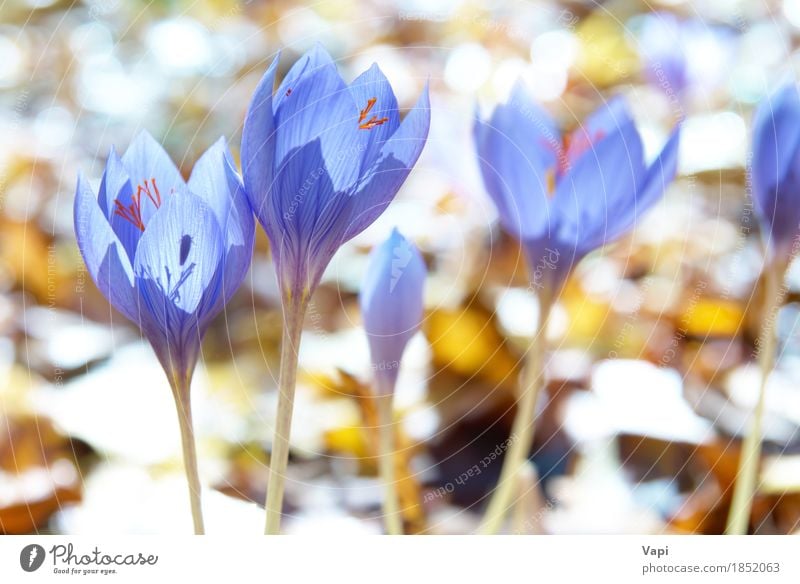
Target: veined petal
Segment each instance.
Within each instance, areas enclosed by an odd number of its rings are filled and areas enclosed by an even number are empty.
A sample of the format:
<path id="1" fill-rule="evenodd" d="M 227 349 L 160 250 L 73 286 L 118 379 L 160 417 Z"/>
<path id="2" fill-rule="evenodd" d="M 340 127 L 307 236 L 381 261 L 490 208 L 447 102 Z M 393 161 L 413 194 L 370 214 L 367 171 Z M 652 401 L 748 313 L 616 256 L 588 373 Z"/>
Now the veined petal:
<path id="1" fill-rule="evenodd" d="M 159 213 L 155 216 L 142 237 L 135 259 L 134 268 L 137 284 L 148 307 L 159 323 L 169 325 L 175 309 L 202 321 L 209 316 L 208 309 L 214 306 L 220 293 L 221 267 L 224 251 L 224 244 L 219 225 L 211 207 L 198 197 L 184 189 L 167 199 Z"/>
<path id="2" fill-rule="evenodd" d="M 369 69 L 356 78 L 349 87 L 350 91 L 357 106 L 366 110 L 363 121 L 368 123 L 372 118 L 377 121 L 385 120 L 365 131 L 366 141 L 362 167 L 362 172 L 369 168 L 378 155 L 382 146 L 397 129 L 400 123 L 400 119 L 397 101 L 390 84 L 377 64 L 373 64 Z"/>
<path id="3" fill-rule="evenodd" d="M 610 234 L 614 233 L 620 210 L 633 206 L 636 194 L 642 183 L 644 176 L 643 150 L 640 137 L 632 122 L 601 140 L 582 156 L 558 185 L 554 201 L 559 213 L 559 238 L 568 241 L 578 241 L 578 251 L 581 256 L 604 244 Z"/>
<path id="4" fill-rule="evenodd" d="M 283 99 L 293 93 L 299 80 L 306 76 L 312 75 L 322 68 L 336 67 L 328 52 L 324 48 L 321 43 L 318 42 L 296 61 L 283 79 L 274 98 L 274 111 L 277 111 Z"/>
<path id="5" fill-rule="evenodd" d="M 273 247 L 273 256 L 279 267 L 279 278 L 289 294 L 294 294 L 313 289 L 330 259 L 342 242 L 342 237 L 349 215 L 344 210 L 348 198 L 342 193 L 337 193 L 327 173 L 319 140 L 315 140 L 289 153 L 276 175 L 275 188 L 270 198 L 266 229 Z"/>
<path id="6" fill-rule="evenodd" d="M 415 106 L 406 116 L 396 131 L 382 146 L 376 162 L 368 173 L 361 178 L 361 187 L 349 198 L 350 212 L 350 222 L 344 237 L 344 242 L 363 231 L 386 209 L 416 163 L 426 142 L 430 123 L 430 104 L 427 84 Z"/>
<path id="7" fill-rule="evenodd" d="M 132 264 L 136 249 L 143 230 L 131 218 L 134 189 L 124 166 L 113 147 L 107 160 L 100 187 L 99 204 L 112 228 L 122 245 L 131 264 Z"/>
<path id="8" fill-rule="evenodd" d="M 362 285 L 360 296 L 360 304 L 366 332 L 368 337 L 373 367 L 378 374 L 386 377 L 388 384 L 379 383 L 378 388 L 387 391 L 393 390 L 400 362 L 406 345 L 419 328 L 423 315 L 423 290 L 426 273 L 425 264 L 417 248 L 394 229 L 390 237 L 372 252 Z"/>
<path id="9" fill-rule="evenodd" d="M 202 199 L 211 209 L 221 229 L 224 245 L 223 301 L 227 301 L 240 284 L 249 267 L 252 256 L 254 237 L 254 218 L 246 199 L 242 182 L 235 170 L 225 139 L 221 138 L 208 149 L 196 163 L 188 183 L 190 191 Z"/>
<path id="10" fill-rule="evenodd" d="M 90 275 L 99 289 L 114 307 L 130 320 L 138 324 L 138 308 L 134 285 L 133 270 L 127 255 L 100 207 L 97 199 L 83 176 L 79 174 L 74 207 L 74 222 L 76 236 L 79 248 Z"/>
<path id="11" fill-rule="evenodd" d="M 110 222 L 115 210 L 115 201 L 120 200 L 124 196 L 130 196 L 132 189 L 129 176 L 125 168 L 114 147 L 112 146 L 109 154 L 101 181 L 98 201 L 101 209 Z"/>
<path id="12" fill-rule="evenodd" d="M 170 193 L 183 189 L 186 185 L 179 171 L 163 147 L 148 132 L 143 130 L 137 136 L 121 158 L 131 180 L 131 184 L 135 189 L 137 185 L 144 185 L 150 180 L 154 180 L 162 198 L 168 197 Z M 143 218 L 146 224 L 149 216 L 155 212 L 156 206 L 143 206 Z"/>
<path id="13" fill-rule="evenodd" d="M 318 139 L 328 175 L 337 191 L 344 191 L 350 188 L 358 178 L 368 139 L 367 131 L 359 129 L 359 110 L 347 86 L 340 76 L 332 62 L 319 66 L 299 77 L 290 95 L 284 94 L 279 105 L 275 110 L 276 135 L 275 168 L 279 168 L 293 150 Z"/>
<path id="14" fill-rule="evenodd" d="M 260 221 L 264 224 L 267 199 L 273 186 L 275 162 L 275 122 L 273 112 L 273 95 L 275 74 L 279 60 L 279 54 L 275 58 L 258 85 L 249 106 L 244 122 L 241 147 L 241 162 L 245 190 L 250 206 Z"/>

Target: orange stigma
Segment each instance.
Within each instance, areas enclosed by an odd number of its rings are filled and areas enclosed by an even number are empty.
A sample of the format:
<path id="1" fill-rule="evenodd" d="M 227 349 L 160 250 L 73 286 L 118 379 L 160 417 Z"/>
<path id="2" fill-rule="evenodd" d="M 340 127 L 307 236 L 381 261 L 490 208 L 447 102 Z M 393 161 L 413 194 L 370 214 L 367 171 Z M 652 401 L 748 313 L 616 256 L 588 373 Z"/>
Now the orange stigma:
<path id="1" fill-rule="evenodd" d="M 377 101 L 377 97 L 371 97 L 368 101 L 366 106 L 360 111 L 358 123 L 359 121 L 358 129 L 369 130 L 388 121 L 388 117 L 379 118 L 375 115 L 373 115 L 368 119 L 366 119 L 369 113 Z"/>
<path id="2" fill-rule="evenodd" d="M 143 192 L 157 209 L 162 205 L 162 199 L 154 177 L 137 186 L 136 192 L 131 195 L 131 203 L 127 206 L 118 200 L 114 200 L 115 206 L 115 214 L 130 222 L 142 232 L 146 229 L 142 216 L 141 199 Z"/>

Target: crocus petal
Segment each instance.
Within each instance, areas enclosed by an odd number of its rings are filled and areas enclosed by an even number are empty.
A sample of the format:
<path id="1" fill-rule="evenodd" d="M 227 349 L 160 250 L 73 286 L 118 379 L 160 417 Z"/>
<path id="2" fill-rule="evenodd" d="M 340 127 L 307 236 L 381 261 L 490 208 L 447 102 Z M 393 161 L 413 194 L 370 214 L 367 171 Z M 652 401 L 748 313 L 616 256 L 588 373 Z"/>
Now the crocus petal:
<path id="1" fill-rule="evenodd" d="M 268 221 L 265 227 L 273 246 L 273 257 L 278 264 L 279 278 L 289 294 L 298 294 L 311 290 L 319 280 L 325 267 L 342 242 L 342 237 L 349 215 L 343 211 L 348 197 L 336 192 L 327 174 L 319 139 L 294 150 L 286 159 L 276 177 L 275 188 L 269 202 Z"/>
<path id="2" fill-rule="evenodd" d="M 112 226 L 119 236 L 132 262 L 142 234 L 150 220 L 154 216 L 165 199 L 178 190 L 186 188 L 185 182 L 169 156 L 147 131 L 141 131 L 126 151 L 121 161 L 130 180 L 130 193 L 121 192 L 117 200 L 122 205 L 115 210 L 111 220 Z M 111 165 L 117 164 L 113 156 L 110 160 Z"/>
<path id="3" fill-rule="evenodd" d="M 383 123 L 373 126 L 364 132 L 367 138 L 362 166 L 362 171 L 368 170 L 379 154 L 381 147 L 397 129 L 400 123 L 400 119 L 397 101 L 391 86 L 377 64 L 373 64 L 370 68 L 355 79 L 349 88 L 354 101 L 360 108 L 370 108 L 364 119 L 367 121 L 373 117 L 377 120 L 387 119 Z"/>
<path id="4" fill-rule="evenodd" d="M 575 164 L 579 158 L 591 150 L 593 145 L 607 136 L 624 128 L 633 123 L 626 101 L 622 96 L 615 96 L 601 106 L 586 119 L 570 136 L 570 142 L 567 150 L 567 154 L 570 164 Z"/>
<path id="5" fill-rule="evenodd" d="M 218 223 L 211 208 L 198 197 L 184 189 L 168 198 L 159 212 L 154 217 L 141 239 L 134 265 L 134 272 L 143 307 L 142 328 L 166 370 L 184 372 L 195 365 L 200 339 L 220 304 L 224 243 Z"/>
<path id="6" fill-rule="evenodd" d="M 677 169 L 680 133 L 680 127 L 677 127 L 672 133 L 656 159 L 649 167 L 633 202 L 620 202 L 616 207 L 615 222 L 609 224 L 608 231 L 605 237 L 605 243 L 612 241 L 632 228 L 640 217 L 659 201 L 665 190 L 675 177 Z"/>
<path id="7" fill-rule="evenodd" d="M 541 157 L 542 166 L 549 167 L 555 165 L 559 156 L 563 155 L 561 133 L 556 123 L 546 110 L 541 107 L 530 94 L 525 83 L 520 78 L 514 85 L 507 102 L 496 107 L 491 118 L 491 125 L 505 128 L 507 134 L 515 143 L 522 144 L 529 143 L 528 149 L 531 153 L 534 149 Z"/>
<path id="8" fill-rule="evenodd" d="M 221 138 L 208 149 L 195 164 L 188 185 L 191 192 L 199 197 L 211 208 L 222 231 L 224 247 L 223 301 L 227 302 L 246 274 L 252 255 L 255 228 L 253 216 L 245 196 L 242 182 L 235 170 L 225 139 Z"/>
<path id="9" fill-rule="evenodd" d="M 423 315 L 423 288 L 426 275 L 426 268 L 419 251 L 394 228 L 390 237 L 372 252 L 360 292 L 360 302 L 363 319 L 369 342 L 373 368 L 387 383 L 378 382 L 379 391 L 389 392 L 393 390 L 402 356 L 407 344 L 419 328 Z"/>
<path id="10" fill-rule="evenodd" d="M 179 171 L 163 147 L 146 131 L 141 131 L 128 148 L 122 158 L 123 163 L 134 187 L 139 184 L 143 184 L 149 180 L 154 179 L 163 199 L 173 192 L 185 187 L 185 183 Z M 153 206 L 143 206 L 143 218 L 146 224 L 154 210 Z"/>
<path id="11" fill-rule="evenodd" d="M 790 252 L 792 241 L 800 231 L 800 146 L 800 99 L 797 86 L 788 83 L 773 95 L 763 100 L 757 110 L 754 122 L 754 144 L 752 174 L 754 201 L 772 249 L 785 256 Z"/>
<path id="12" fill-rule="evenodd" d="M 284 162 L 288 154 L 295 149 L 318 139 L 321 146 L 325 169 L 337 191 L 346 191 L 357 179 L 369 136 L 367 131 L 359 130 L 359 111 L 348 88 L 332 63 L 321 65 L 299 77 L 290 95 L 284 95 L 275 110 L 276 138 L 275 150 L 276 172 Z M 318 47 L 316 51 L 325 51 Z"/>
<path id="13" fill-rule="evenodd" d="M 98 201 L 100 207 L 110 222 L 115 212 L 116 206 L 115 202 L 118 200 L 122 201 L 123 196 L 130 196 L 132 189 L 129 177 L 124 165 L 118 155 L 113 145 L 107 159 L 106 164 L 100 186 Z"/>
<path id="14" fill-rule="evenodd" d="M 581 256 L 601 246 L 612 231 L 620 206 L 633 206 L 636 193 L 642 182 L 644 173 L 643 152 L 641 140 L 632 122 L 601 140 L 593 146 L 592 150 L 581 156 L 573 168 L 560 182 L 553 201 L 559 212 L 559 239 L 578 242 L 578 251 Z"/>
<path id="15" fill-rule="evenodd" d="M 258 85 L 251 101 L 244 121 L 241 148 L 242 171 L 246 194 L 251 207 L 261 222 L 265 222 L 266 201 L 272 188 L 274 177 L 275 125 L 273 110 L 273 95 L 275 74 L 279 60 L 277 55 Z"/>
<path id="16" fill-rule="evenodd" d="M 83 176 L 79 174 L 74 207 L 74 222 L 76 236 L 79 248 L 89 273 L 100 291 L 108 298 L 112 305 L 130 320 L 138 324 L 138 306 L 135 292 L 132 266 L 121 244 L 100 207 L 97 199 Z"/>
<path id="17" fill-rule="evenodd" d="M 415 106 L 406 116 L 396 131 L 382 146 L 370 173 L 363 177 L 363 184 L 356 193 L 350 197 L 350 223 L 343 238 L 345 242 L 360 233 L 375 221 L 391 202 L 420 156 L 426 141 L 430 125 L 430 104 L 427 84 Z"/>
<path id="18" fill-rule="evenodd" d="M 198 197 L 185 190 L 167 199 L 161 212 L 157 214 L 143 236 L 135 258 L 134 271 L 137 278 L 145 279 L 157 287 L 161 295 L 176 307 L 188 313 L 203 313 L 203 307 L 210 299 L 214 299 L 219 291 L 213 284 L 223 257 L 224 246 L 219 225 L 212 209 Z"/>
<path id="19" fill-rule="evenodd" d="M 278 110 L 283 99 L 291 95 L 294 91 L 299 80 L 306 76 L 312 75 L 322 68 L 336 67 L 332 59 L 320 42 L 318 42 L 296 61 L 292 66 L 283 79 L 275 95 L 273 105 L 274 112 Z"/>
<path id="20" fill-rule="evenodd" d="M 142 233 L 141 229 L 129 219 L 120 215 L 117 201 L 127 208 L 131 204 L 134 191 L 126 169 L 113 147 L 107 160 L 100 187 L 99 204 L 112 228 L 122 245 L 131 264 L 135 255 L 136 248 Z"/>
<path id="21" fill-rule="evenodd" d="M 478 162 L 486 189 L 497 208 L 501 223 L 510 234 L 520 239 L 540 237 L 550 229 L 549 200 L 549 185 L 554 179 L 555 152 L 548 146 L 545 136 L 528 117 L 504 105 L 501 113 L 496 109 L 490 121 L 485 123 L 476 118 L 474 133 L 477 147 Z M 522 102 L 517 98 L 516 107 L 527 107 L 527 102 Z"/>

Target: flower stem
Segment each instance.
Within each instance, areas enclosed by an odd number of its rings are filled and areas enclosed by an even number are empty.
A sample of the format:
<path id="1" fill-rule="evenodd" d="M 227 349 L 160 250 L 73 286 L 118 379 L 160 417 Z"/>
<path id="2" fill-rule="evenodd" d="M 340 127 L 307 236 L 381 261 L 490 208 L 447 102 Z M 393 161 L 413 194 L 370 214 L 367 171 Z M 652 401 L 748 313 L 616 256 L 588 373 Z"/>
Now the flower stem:
<path id="1" fill-rule="evenodd" d="M 484 534 L 494 534 L 498 532 L 511 505 L 511 499 L 518 481 L 519 474 L 527 459 L 534 437 L 536 407 L 543 383 L 543 361 L 546 344 L 546 331 L 552 301 L 540 299 L 540 313 L 539 322 L 526 357 L 526 362 L 521 377 L 521 393 L 512 427 L 510 438 L 510 445 L 506 454 L 496 488 L 491 498 L 481 524 L 480 531 Z"/>
<path id="2" fill-rule="evenodd" d="M 287 302 L 284 307 L 284 320 L 279 377 L 279 392 L 277 418 L 273 439 L 266 498 L 266 518 L 265 535 L 279 535 L 282 512 L 285 478 L 288 462 L 290 436 L 296 381 L 299 348 L 302 331 L 302 324 L 307 304 Z"/>
<path id="3" fill-rule="evenodd" d="M 778 291 L 779 281 L 783 272 L 770 265 L 765 272 L 765 291 L 761 333 L 759 339 L 759 351 L 760 383 L 758 400 L 752 416 L 749 428 L 742 447 L 733 495 L 725 532 L 729 535 L 741 535 L 747 533 L 756 485 L 762 445 L 762 424 L 765 405 L 766 385 L 775 360 L 776 344 L 775 322 L 782 298 Z"/>
<path id="4" fill-rule="evenodd" d="M 538 506 L 538 478 L 536 470 L 531 461 L 526 461 L 519 471 L 517 477 L 516 500 L 512 517 L 513 533 L 518 534 L 527 535 L 532 533 L 534 514 Z"/>
<path id="5" fill-rule="evenodd" d="M 386 533 L 390 535 L 403 535 L 402 516 L 399 506 L 395 475 L 394 442 L 394 431 L 392 411 L 393 394 L 377 395 L 379 426 L 379 464 L 380 476 L 384 487 L 383 510 L 383 516 Z"/>
<path id="6" fill-rule="evenodd" d="M 175 400 L 181 436 L 183 459 L 190 498 L 191 508 L 195 535 L 204 535 L 204 526 L 201 503 L 201 492 L 192 419 L 190 395 L 190 386 L 191 382 L 190 375 L 176 375 L 172 384 L 173 395 Z"/>

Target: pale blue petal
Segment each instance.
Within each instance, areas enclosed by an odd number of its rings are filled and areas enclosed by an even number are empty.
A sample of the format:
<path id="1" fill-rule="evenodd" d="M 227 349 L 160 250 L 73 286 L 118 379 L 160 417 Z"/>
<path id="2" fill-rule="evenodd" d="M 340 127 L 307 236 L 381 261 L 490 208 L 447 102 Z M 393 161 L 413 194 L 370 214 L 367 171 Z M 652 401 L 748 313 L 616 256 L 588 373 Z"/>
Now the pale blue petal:
<path id="1" fill-rule="evenodd" d="M 337 191 L 345 191 L 357 181 L 369 138 L 369 131 L 359 130 L 359 110 L 348 88 L 331 62 L 316 68 L 298 78 L 291 94 L 283 97 L 275 112 L 275 122 L 277 130 L 275 157 L 276 168 L 280 168 L 289 153 L 297 148 L 319 139 L 327 173 Z"/>
<path id="2" fill-rule="evenodd" d="M 266 203 L 273 186 L 275 163 L 275 122 L 273 112 L 273 94 L 275 75 L 279 60 L 277 55 L 258 85 L 249 106 L 244 122 L 241 147 L 241 160 L 244 184 L 250 206 L 261 222 L 265 222 Z"/>
<path id="3" fill-rule="evenodd" d="M 391 202 L 416 163 L 426 142 L 430 124 L 430 105 L 428 88 L 426 86 L 413 109 L 408 113 L 394 134 L 382 146 L 377 161 L 369 173 L 361 178 L 362 185 L 350 200 L 350 222 L 343 240 L 349 240 L 372 224 Z"/>
<path id="4" fill-rule="evenodd" d="M 138 324 L 138 305 L 135 292 L 132 266 L 119 240 L 113 231 L 99 205 L 96 197 L 83 176 L 79 174 L 74 207 L 74 223 L 77 242 L 88 271 L 98 288 L 115 308 L 130 320 Z"/>
<path id="5" fill-rule="evenodd" d="M 378 383 L 378 389 L 393 390 L 398 370 L 406 345 L 419 328 L 423 317 L 423 291 L 426 274 L 425 264 L 417 248 L 409 242 L 395 229 L 387 240 L 372 252 L 361 288 L 360 302 L 364 326 L 368 337 L 373 368 L 378 375 L 382 375 L 390 382 L 386 384 Z"/>
<path id="6" fill-rule="evenodd" d="M 643 150 L 640 137 L 632 122 L 593 145 L 592 149 L 581 156 L 569 173 L 559 183 L 553 203 L 559 214 L 559 238 L 570 242 L 577 238 L 580 256 L 603 245 L 610 234 L 615 231 L 616 221 L 621 210 L 635 205 L 635 196 L 643 183 L 644 173 Z"/>
<path id="7" fill-rule="evenodd" d="M 187 191 L 175 194 L 167 200 L 142 237 L 134 263 L 134 273 L 151 312 L 158 317 L 158 322 L 164 322 L 165 306 L 196 316 L 201 319 L 205 318 L 209 307 L 214 306 L 219 295 L 221 274 L 219 268 L 223 260 L 224 246 L 220 228 L 211 208 L 199 198 Z"/>
<path id="8" fill-rule="evenodd" d="M 367 139 L 361 172 L 366 171 L 378 156 L 383 145 L 396 131 L 400 123 L 400 119 L 397 101 L 390 84 L 377 64 L 373 64 L 369 69 L 357 77 L 349 87 L 355 103 L 360 109 L 366 109 L 371 100 L 375 100 L 365 117 L 365 122 L 374 117 L 377 121 L 386 118 L 386 121 L 365 131 Z"/>
<path id="9" fill-rule="evenodd" d="M 753 196 L 758 214 L 764 226 L 765 238 L 773 248 L 778 248 L 779 255 L 788 257 L 794 239 L 800 231 L 800 97 L 797 86 L 793 83 L 783 85 L 775 94 L 764 99 L 758 106 L 754 121 L 754 136 L 752 174 Z"/>
<path id="10" fill-rule="evenodd" d="M 484 184 L 498 211 L 501 223 L 507 232 L 518 239 L 528 239 L 540 237 L 552 228 L 552 220 L 550 214 L 549 187 L 555 179 L 555 170 L 552 166 L 549 154 L 542 154 L 547 149 L 536 141 L 541 135 L 524 136 L 519 133 L 519 124 L 509 115 L 493 115 L 490 122 L 482 122 L 476 118 L 474 134 L 476 142 L 479 166 Z"/>
<path id="11" fill-rule="evenodd" d="M 249 267 L 252 256 L 254 237 L 254 221 L 252 212 L 247 202 L 241 180 L 235 170 L 224 138 L 221 138 L 204 153 L 195 165 L 188 183 L 190 191 L 199 197 L 211 208 L 221 228 L 224 242 L 224 301 L 227 301 L 239 286 Z"/>

